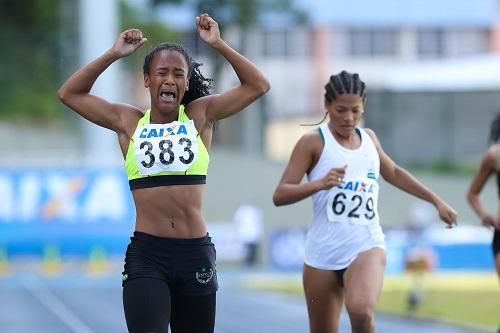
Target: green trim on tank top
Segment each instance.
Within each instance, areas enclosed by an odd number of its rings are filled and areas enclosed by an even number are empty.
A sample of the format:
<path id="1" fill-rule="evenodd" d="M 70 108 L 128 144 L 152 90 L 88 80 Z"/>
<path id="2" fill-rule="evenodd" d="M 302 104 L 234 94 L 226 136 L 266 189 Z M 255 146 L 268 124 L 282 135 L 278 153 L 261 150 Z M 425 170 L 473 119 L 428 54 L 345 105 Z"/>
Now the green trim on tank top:
<path id="1" fill-rule="evenodd" d="M 323 132 L 321 128 L 319 126 L 318 131 L 322 140 L 323 146 L 325 145 L 325 140 Z"/>

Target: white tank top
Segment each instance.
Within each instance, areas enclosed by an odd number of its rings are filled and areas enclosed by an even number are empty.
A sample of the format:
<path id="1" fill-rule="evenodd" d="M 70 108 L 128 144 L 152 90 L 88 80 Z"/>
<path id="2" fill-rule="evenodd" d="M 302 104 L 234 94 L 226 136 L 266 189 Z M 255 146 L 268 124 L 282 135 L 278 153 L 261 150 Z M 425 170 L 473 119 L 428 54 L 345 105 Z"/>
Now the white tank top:
<path id="1" fill-rule="evenodd" d="M 355 260 L 359 253 L 375 247 L 385 248 L 385 237 L 380 226 L 377 208 L 379 187 L 377 181 L 380 171 L 380 159 L 375 145 L 369 135 L 362 128 L 355 128 L 361 139 L 361 146 L 356 149 L 348 149 L 340 145 L 333 136 L 327 124 L 323 124 L 319 130 L 324 142 L 323 151 L 317 163 L 308 175 L 308 180 L 313 181 L 323 178 L 333 168 L 347 166 L 343 184 L 328 190 L 323 190 L 312 195 L 314 216 L 309 228 L 306 239 L 304 260 L 307 265 L 320 269 L 337 270 L 346 268 Z"/>

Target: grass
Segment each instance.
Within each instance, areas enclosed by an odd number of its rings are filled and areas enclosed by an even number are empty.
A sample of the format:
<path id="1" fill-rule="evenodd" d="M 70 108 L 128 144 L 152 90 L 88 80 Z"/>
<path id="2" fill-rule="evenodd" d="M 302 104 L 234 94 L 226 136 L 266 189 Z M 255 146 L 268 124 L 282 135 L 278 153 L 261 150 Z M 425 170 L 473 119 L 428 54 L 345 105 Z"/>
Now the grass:
<path id="1" fill-rule="evenodd" d="M 391 276 L 386 276 L 382 293 L 377 306 L 377 312 L 406 316 L 412 316 L 417 318 L 437 320 L 461 325 L 472 326 L 493 330 L 498 328 L 500 321 L 500 291 L 498 277 L 492 273 L 432 274 L 424 275 L 419 278 L 411 275 Z M 270 290 L 299 295 L 303 295 L 301 276 L 296 274 L 288 276 L 265 275 L 257 276 L 248 276 L 243 282 L 246 287 Z M 416 310 L 410 312 L 407 301 L 409 293 L 418 283 L 420 284 L 423 296 L 420 304 Z"/>
<path id="2" fill-rule="evenodd" d="M 423 296 L 420 304 L 415 311 L 410 311 L 407 302 L 410 290 L 417 284 L 415 276 L 407 275 L 392 277 L 386 277 L 382 294 L 377 306 L 377 311 L 400 315 L 410 315 L 421 318 L 430 318 L 463 325 L 470 325 L 493 329 L 497 328 L 500 323 L 500 290 L 498 280 L 495 274 L 442 274 L 421 276 L 420 280 Z"/>
<path id="3" fill-rule="evenodd" d="M 427 172 L 437 174 L 442 174 L 464 176 L 471 177 L 476 172 L 479 167 L 476 160 L 472 163 L 467 161 L 456 162 L 448 160 L 436 160 L 438 161 L 424 163 L 418 162 L 408 163 L 407 167 L 412 171 L 423 172 Z"/>

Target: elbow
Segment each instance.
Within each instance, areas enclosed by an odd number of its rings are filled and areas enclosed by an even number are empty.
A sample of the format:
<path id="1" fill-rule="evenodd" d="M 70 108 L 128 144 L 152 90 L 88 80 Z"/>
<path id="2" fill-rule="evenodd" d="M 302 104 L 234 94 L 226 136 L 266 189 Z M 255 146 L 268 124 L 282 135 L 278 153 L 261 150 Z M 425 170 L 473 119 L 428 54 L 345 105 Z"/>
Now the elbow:
<path id="1" fill-rule="evenodd" d="M 58 94 L 58 98 L 62 103 L 66 104 L 67 98 L 68 98 L 68 94 L 66 90 L 63 85 L 58 91 L 57 96 Z"/>
<path id="2" fill-rule="evenodd" d="M 273 196 L 273 202 L 276 207 L 278 207 L 284 205 L 285 203 L 283 199 L 279 194 L 277 191 L 276 191 Z"/>
<path id="3" fill-rule="evenodd" d="M 467 200 L 470 205 L 472 205 L 475 200 L 477 196 L 474 192 L 470 191 L 469 190 L 466 196 Z"/>
<path id="4" fill-rule="evenodd" d="M 259 96 L 262 96 L 268 92 L 271 88 L 271 86 L 269 80 L 265 77 L 263 76 L 257 81 L 256 86 L 256 90 Z"/>
<path id="5" fill-rule="evenodd" d="M 381 173 L 382 179 L 387 182 L 391 184 L 392 184 L 392 179 L 389 174 L 385 173 Z"/>
<path id="6" fill-rule="evenodd" d="M 269 80 L 267 78 L 263 78 L 263 83 L 262 81 L 261 88 L 263 90 L 261 90 L 263 94 L 267 93 L 271 88 L 271 86 Z"/>
<path id="7" fill-rule="evenodd" d="M 397 165 L 395 165 L 381 172 L 381 174 L 382 178 L 387 182 L 393 185 L 404 175 L 404 169 Z"/>

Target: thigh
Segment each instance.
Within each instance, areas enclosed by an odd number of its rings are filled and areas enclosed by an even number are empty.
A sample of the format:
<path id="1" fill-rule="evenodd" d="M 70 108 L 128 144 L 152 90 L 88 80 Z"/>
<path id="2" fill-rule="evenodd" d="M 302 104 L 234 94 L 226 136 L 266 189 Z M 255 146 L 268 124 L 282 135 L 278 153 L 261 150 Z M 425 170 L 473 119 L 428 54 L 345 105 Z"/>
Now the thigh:
<path id="1" fill-rule="evenodd" d="M 336 333 L 338 330 L 338 324 L 343 302 L 343 291 L 336 273 L 334 271 L 317 269 L 304 264 L 303 275 L 303 283 L 308 311 L 310 329 L 311 333 Z"/>
<path id="2" fill-rule="evenodd" d="M 386 258 L 385 250 L 378 248 L 374 248 L 363 252 L 362 251 L 346 271 L 344 275 L 345 297 L 345 303 L 348 311 L 373 311 L 382 289 Z"/>
<path id="3" fill-rule="evenodd" d="M 203 333 L 213 333 L 214 331 L 216 306 L 216 293 L 212 293 L 212 294 L 200 296 L 193 296 L 175 295 L 172 299 L 172 311 L 170 323 L 171 331 L 173 333 L 186 333 L 190 332 Z"/>
<path id="4" fill-rule="evenodd" d="M 171 303 L 170 291 L 167 283 L 163 280 L 152 278 L 137 278 L 126 281 L 123 285 L 123 305 L 128 329 L 130 333 L 141 333 L 150 332 L 161 333 L 166 332 L 170 317 L 170 307 Z"/>

